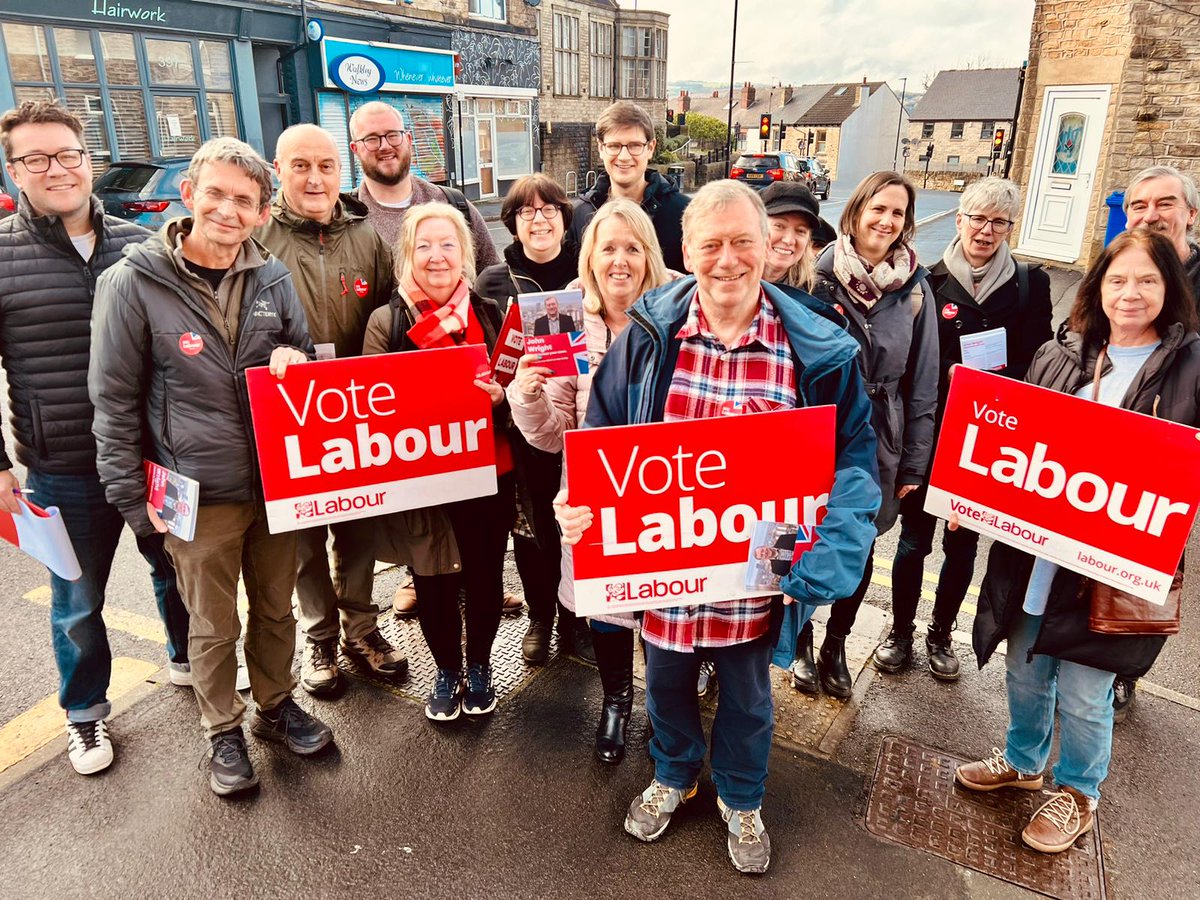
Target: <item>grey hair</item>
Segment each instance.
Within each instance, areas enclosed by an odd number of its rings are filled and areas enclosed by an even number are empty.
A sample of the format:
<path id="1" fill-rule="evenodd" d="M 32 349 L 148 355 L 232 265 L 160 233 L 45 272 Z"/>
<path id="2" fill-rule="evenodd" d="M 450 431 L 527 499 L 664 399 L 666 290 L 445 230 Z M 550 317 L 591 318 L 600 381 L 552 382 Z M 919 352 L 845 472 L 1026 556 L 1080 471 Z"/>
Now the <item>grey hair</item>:
<path id="1" fill-rule="evenodd" d="M 966 187 L 960 199 L 959 212 L 966 214 L 980 213 L 990 210 L 999 210 L 1010 220 L 1016 219 L 1020 211 L 1022 199 L 1020 189 L 1012 180 L 993 176 L 977 180 Z"/>
<path id="2" fill-rule="evenodd" d="M 272 169 L 263 157 L 249 145 L 233 137 L 218 137 L 206 141 L 194 154 L 189 164 L 187 178 L 193 185 L 197 184 L 203 165 L 211 163 L 223 163 L 232 165 L 239 169 L 259 185 L 261 199 L 260 208 L 270 202 L 273 190 Z"/>
<path id="3" fill-rule="evenodd" d="M 683 241 L 687 244 L 689 233 L 693 230 L 700 219 L 719 212 L 739 200 L 749 201 L 754 207 L 760 220 L 761 232 L 764 242 L 768 241 L 769 229 L 768 216 L 762 200 L 758 193 L 741 182 L 728 179 L 720 179 L 706 184 L 695 194 L 683 213 L 682 222 Z"/>
<path id="4" fill-rule="evenodd" d="M 1183 198 L 1189 209 L 1194 210 L 1200 209 L 1200 193 L 1193 179 L 1175 167 L 1163 165 L 1158 165 L 1142 169 L 1132 178 L 1126 190 L 1122 208 L 1128 213 L 1131 193 L 1134 187 L 1144 181 L 1160 177 L 1172 177 L 1179 180 L 1183 189 Z"/>

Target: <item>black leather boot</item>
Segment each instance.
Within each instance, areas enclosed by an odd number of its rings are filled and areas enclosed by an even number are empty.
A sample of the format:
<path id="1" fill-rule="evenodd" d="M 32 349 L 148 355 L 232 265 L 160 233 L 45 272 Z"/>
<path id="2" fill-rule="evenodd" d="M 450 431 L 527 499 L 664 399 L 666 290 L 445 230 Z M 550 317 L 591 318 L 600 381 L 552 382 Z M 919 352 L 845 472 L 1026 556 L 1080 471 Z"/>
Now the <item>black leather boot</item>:
<path id="1" fill-rule="evenodd" d="M 852 692 L 853 684 L 845 659 L 845 638 L 827 634 L 822 644 L 816 664 L 821 687 L 828 695 L 841 699 L 849 698 Z"/>
<path id="2" fill-rule="evenodd" d="M 872 660 L 877 669 L 888 674 L 896 674 L 904 670 L 912 663 L 913 635 L 911 631 L 906 633 L 900 632 L 893 628 L 887 637 L 874 651 Z"/>
<path id="3" fill-rule="evenodd" d="M 952 681 L 959 679 L 960 665 L 952 647 L 951 634 L 951 627 L 942 627 L 935 623 L 930 625 L 925 641 L 930 672 L 937 680 Z"/>
<path id="4" fill-rule="evenodd" d="M 620 763 L 625 755 L 626 733 L 633 705 L 633 631 L 623 628 L 614 632 L 593 631 L 592 641 L 604 691 L 603 704 L 596 732 L 595 754 L 602 763 L 613 765 Z"/>
<path id="5" fill-rule="evenodd" d="M 820 694 L 820 684 L 814 659 L 813 638 L 813 631 L 811 621 L 804 626 L 799 636 L 796 657 L 791 669 L 793 687 L 797 690 L 810 694 Z"/>

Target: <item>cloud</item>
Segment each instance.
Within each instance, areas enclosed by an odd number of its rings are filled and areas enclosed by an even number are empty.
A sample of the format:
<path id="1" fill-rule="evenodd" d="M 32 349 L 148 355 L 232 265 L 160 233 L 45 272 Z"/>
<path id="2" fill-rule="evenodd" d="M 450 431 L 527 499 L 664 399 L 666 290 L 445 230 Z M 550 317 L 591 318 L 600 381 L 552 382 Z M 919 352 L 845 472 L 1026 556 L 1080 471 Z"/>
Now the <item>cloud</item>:
<path id="1" fill-rule="evenodd" d="M 871 80 L 888 80 L 898 91 L 900 78 L 907 77 L 909 85 L 918 90 L 923 77 L 944 69 L 987 66 L 1016 67 L 1027 58 L 1034 0 L 1009 0 L 993 4 L 938 0 L 807 0 L 801 4 L 782 0 L 740 0 L 737 37 L 737 81 L 801 83 Z M 639 7 L 670 13 L 668 77 L 672 82 L 692 80 L 727 83 L 729 79 L 733 0 L 640 0 Z M 622 7 L 633 7 L 631 0 L 623 0 Z"/>

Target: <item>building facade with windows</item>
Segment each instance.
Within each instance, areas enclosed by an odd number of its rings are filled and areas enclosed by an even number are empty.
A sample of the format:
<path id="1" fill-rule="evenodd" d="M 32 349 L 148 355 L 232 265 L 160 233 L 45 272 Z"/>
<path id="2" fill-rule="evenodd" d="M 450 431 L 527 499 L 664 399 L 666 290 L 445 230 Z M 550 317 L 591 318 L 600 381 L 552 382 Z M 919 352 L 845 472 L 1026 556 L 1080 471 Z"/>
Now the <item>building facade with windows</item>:
<path id="1" fill-rule="evenodd" d="M 669 16 L 661 12 L 620 8 L 614 0 L 545 0 L 539 8 L 539 33 L 542 67 L 539 140 L 543 170 L 564 185 L 570 195 L 584 190 L 604 167 L 595 148 L 594 125 L 603 109 L 617 99 L 629 99 L 646 108 L 656 124 L 665 125 L 667 104 L 666 70 Z"/>
<path id="2" fill-rule="evenodd" d="M 1018 100 L 1020 70 L 1016 68 L 949 70 L 939 72 L 914 109 L 907 132 L 908 152 L 904 165 L 915 177 L 926 169 L 925 156 L 931 143 L 933 151 L 928 168 L 932 172 L 975 177 L 1003 170 L 1003 155 L 1011 145 L 1013 134 L 1012 125 Z M 1003 148 L 998 158 L 993 158 L 993 143 L 998 132 L 1002 133 Z"/>

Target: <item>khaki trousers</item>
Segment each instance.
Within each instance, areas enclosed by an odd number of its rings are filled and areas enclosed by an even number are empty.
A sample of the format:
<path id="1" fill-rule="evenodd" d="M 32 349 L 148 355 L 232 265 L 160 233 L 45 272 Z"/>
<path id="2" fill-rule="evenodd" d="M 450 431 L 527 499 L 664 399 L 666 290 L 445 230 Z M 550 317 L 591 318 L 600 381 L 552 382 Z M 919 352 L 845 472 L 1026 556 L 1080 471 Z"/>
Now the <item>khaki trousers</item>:
<path id="1" fill-rule="evenodd" d="M 297 532 L 297 603 L 301 628 L 309 641 L 322 641 L 336 638 L 341 630 L 347 642 L 361 639 L 377 628 L 378 610 L 373 602 L 375 535 L 380 526 L 379 518 L 373 517 L 324 525 Z M 327 533 L 332 533 L 332 567 L 327 545 Z"/>
<path id="2" fill-rule="evenodd" d="M 204 729 L 209 737 L 241 725 L 246 705 L 235 689 L 237 666 L 235 647 L 241 630 L 236 601 L 239 572 L 243 575 L 249 606 L 245 653 L 253 697 L 259 709 L 271 709 L 290 695 L 296 683 L 292 674 L 296 624 L 291 605 L 295 580 L 296 537 L 294 531 L 273 535 L 268 532 L 264 507 L 256 503 L 231 503 L 199 506 L 194 541 L 186 542 L 166 534 L 166 548 L 175 566 L 179 586 L 191 619 L 188 648 L 194 687 Z"/>

